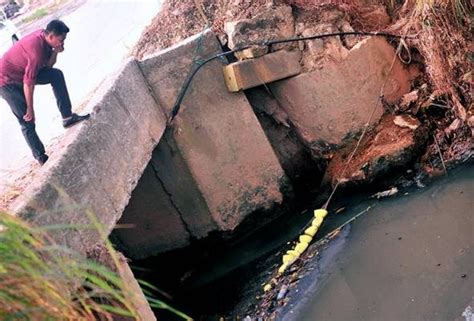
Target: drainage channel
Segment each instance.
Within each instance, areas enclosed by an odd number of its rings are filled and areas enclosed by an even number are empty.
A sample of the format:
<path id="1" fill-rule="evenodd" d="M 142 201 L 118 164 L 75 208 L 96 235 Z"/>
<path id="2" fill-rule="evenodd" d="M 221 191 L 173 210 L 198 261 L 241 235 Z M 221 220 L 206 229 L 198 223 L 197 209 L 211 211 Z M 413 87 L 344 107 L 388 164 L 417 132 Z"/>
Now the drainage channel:
<path id="1" fill-rule="evenodd" d="M 281 263 L 281 255 L 290 248 L 290 243 L 297 238 L 313 215 L 313 210 L 321 206 L 323 197 L 319 201 L 313 202 L 307 198 L 302 206 L 289 206 L 289 210 L 267 225 L 239 240 L 223 240 L 221 236 L 214 235 L 196 243 L 185 249 L 174 251 L 131 263 L 136 277 L 157 286 L 164 292 L 159 297 L 197 320 L 219 320 L 220 316 L 228 315 L 241 302 L 253 299 L 262 292 L 262 285 L 268 281 L 268 277 Z M 337 197 L 329 210 L 330 214 L 314 240 L 320 239 L 358 214 L 362 209 L 360 205 L 364 200 L 373 205 L 379 201 L 369 198 L 373 193 L 389 187 L 383 184 L 377 184 L 356 192 L 351 190 L 349 196 Z M 395 179 L 401 185 L 415 185 L 412 174 L 405 174 Z M 167 320 L 180 320 L 166 311 L 156 310 L 158 319 Z M 394 177 L 386 181 L 394 182 Z M 319 198 L 314 194 L 313 200 Z"/>
<path id="2" fill-rule="evenodd" d="M 473 308 L 474 270 L 474 219 L 473 215 L 474 181 L 474 168 L 473 164 L 449 171 L 448 175 L 421 189 L 404 191 L 397 196 L 381 200 L 369 213 L 351 224 L 350 231 L 343 239 L 344 243 L 333 259 L 325 260 L 331 253 L 326 250 L 321 251 L 316 274 L 311 271 L 288 291 L 289 300 L 276 319 L 288 321 L 323 320 L 430 320 L 434 321 L 449 320 L 471 320 L 469 310 Z M 353 205 L 349 211 L 356 212 L 373 203 L 373 199 Z M 337 242 L 328 247 L 334 248 Z"/>
<path id="3" fill-rule="evenodd" d="M 285 213 L 275 220 L 244 238 L 236 241 L 224 240 L 218 236 L 212 236 L 185 249 L 163 254 L 142 260 L 131 262 L 136 277 L 155 285 L 174 298 L 169 302 L 197 320 L 212 320 L 216 317 L 226 314 L 245 294 L 247 285 L 251 288 L 258 283 L 257 279 L 267 269 L 271 266 L 271 260 L 280 260 L 276 255 L 284 244 L 292 241 L 311 217 L 312 213 L 308 211 L 300 211 L 296 214 L 289 212 Z M 157 310 L 158 319 L 169 320 L 174 320 L 174 317 L 165 311 Z M 168 299 L 165 295 L 161 299 Z"/>

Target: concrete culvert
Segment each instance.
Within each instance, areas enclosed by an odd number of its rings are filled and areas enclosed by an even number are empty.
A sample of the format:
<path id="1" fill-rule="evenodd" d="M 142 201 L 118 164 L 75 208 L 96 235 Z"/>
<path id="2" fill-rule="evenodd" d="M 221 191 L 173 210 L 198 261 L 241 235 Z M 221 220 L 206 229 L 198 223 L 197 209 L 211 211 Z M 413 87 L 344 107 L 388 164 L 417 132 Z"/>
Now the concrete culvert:
<path id="1" fill-rule="evenodd" d="M 399 308 L 408 304 L 398 300 L 406 294 L 370 261 L 377 252 L 376 244 L 383 244 L 397 255 L 397 262 L 385 252 L 383 265 L 395 275 L 394 264 L 404 268 L 416 261 L 413 271 L 435 282 L 423 285 L 403 272 L 395 277 L 418 284 L 411 290 L 425 289 L 434 302 L 443 302 L 453 294 L 437 291 L 447 285 L 434 276 L 442 265 L 461 277 L 448 279 L 459 289 L 459 304 L 450 304 L 446 313 L 427 301 L 403 314 L 388 308 L 385 301 L 377 302 L 390 317 L 425 316 L 426 306 L 442 316 L 456 317 L 453 311 L 465 311 L 472 279 L 466 269 L 473 257 L 469 252 L 469 217 L 458 214 L 468 210 L 465 181 L 473 181 L 469 166 L 438 185 L 452 187 L 459 203 L 442 208 L 443 215 L 451 211 L 456 227 L 450 227 L 449 218 L 427 210 L 407 215 L 416 208 L 403 206 L 405 201 L 430 202 L 426 194 L 415 192 L 429 182 L 428 174 L 450 170 L 454 164 L 444 160 L 469 159 L 470 115 L 458 106 L 471 100 L 459 99 L 455 112 L 447 109 L 449 92 L 438 96 L 424 73 L 425 62 L 409 40 L 354 31 L 355 15 L 371 23 L 390 24 L 392 11 L 379 4 L 374 12 L 347 12 L 352 6 L 308 8 L 305 1 L 291 1 L 292 5 L 235 2 L 235 8 L 229 9 L 232 19 L 217 21 L 218 4 L 194 10 L 199 1 L 169 2 L 143 37 L 136 52 L 140 59 L 132 58 L 98 88 L 88 106 L 93 111 L 90 121 L 72 130 L 35 179 L 10 208 L 20 216 L 37 225 L 66 224 L 88 225 L 93 214 L 117 249 L 135 266 L 134 275 L 164 290 L 158 297 L 198 319 L 213 320 L 226 317 L 256 320 L 297 320 L 328 316 L 325 309 L 312 309 L 323 302 L 331 313 L 364 318 L 374 311 L 359 309 L 357 293 L 339 312 L 336 294 L 349 295 L 345 289 L 372 274 L 382 283 L 390 284 L 403 294 L 392 298 Z M 101 243 L 101 234 L 87 228 L 53 232 L 56 241 L 82 253 L 89 253 Z M 214 29 L 197 29 L 198 24 L 171 32 L 166 23 L 203 20 L 208 13 Z M 152 43 L 158 26 L 169 32 L 156 43 L 167 48 L 156 52 Z M 329 214 L 317 219 L 317 228 L 307 230 L 315 209 L 327 210 Z M 163 310 L 153 310 L 159 320 L 177 317 Z M 331 32 L 331 37 L 312 37 L 312 31 Z M 134 281 L 125 258 L 121 259 L 130 281 Z M 400 248 L 401 244 L 419 254 L 416 258 Z M 376 205 L 385 209 L 376 216 L 370 216 Z M 370 297 L 367 290 L 355 285 L 365 299 Z M 283 254 L 288 265 L 278 274 Z M 360 250 L 367 262 L 360 262 L 355 254 Z M 434 235 L 450 240 L 440 245 Z M 326 281 L 329 285 L 328 296 L 322 295 Z M 439 199 L 454 196 L 444 191 Z M 424 225 L 430 232 L 423 232 L 416 225 Z M 367 252 L 357 247 L 368 242 Z M 321 300 L 309 304 L 305 297 Z M 428 193 L 439 193 L 433 184 Z M 355 283 L 340 283 L 341 278 Z M 434 217 L 428 224 L 425 216 Z"/>

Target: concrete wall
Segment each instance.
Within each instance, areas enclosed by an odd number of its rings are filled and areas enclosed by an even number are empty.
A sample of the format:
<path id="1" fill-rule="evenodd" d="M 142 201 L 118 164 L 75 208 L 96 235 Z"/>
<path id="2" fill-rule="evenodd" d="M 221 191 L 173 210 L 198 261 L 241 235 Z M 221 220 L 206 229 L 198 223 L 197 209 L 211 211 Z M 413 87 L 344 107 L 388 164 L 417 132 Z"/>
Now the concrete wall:
<path id="1" fill-rule="evenodd" d="M 133 192 L 129 203 L 124 210 L 124 214 L 119 221 L 113 234 L 114 238 L 113 241 L 119 241 L 122 247 L 127 248 L 127 256 L 132 257 L 145 257 L 152 253 L 157 253 L 186 246 L 190 240 L 190 234 L 187 230 L 183 222 L 179 213 L 175 208 L 163 186 L 163 183 L 159 180 L 151 163 L 149 163 L 146 168 L 137 186 Z"/>
<path id="2" fill-rule="evenodd" d="M 172 126 L 167 128 L 165 115 L 169 115 L 184 81 L 196 62 L 223 52 L 214 33 L 208 30 L 141 61 L 129 60 L 98 89 L 86 108 L 93 111 L 91 119 L 72 128 L 63 139 L 61 152 L 48 161 L 40 176 L 19 199 L 15 211 L 20 215 L 40 225 L 58 224 L 89 225 L 91 214 L 103 225 L 105 235 L 109 234 L 117 223 L 128 227 L 115 230 L 114 236 L 127 256 L 136 259 L 189 245 L 191 239 L 200 239 L 215 231 L 232 231 L 250 214 L 282 202 L 282 190 L 288 184 L 286 175 L 244 93 L 229 93 L 225 84 L 222 61 L 214 60 L 199 71 L 190 86 Z M 338 144 L 348 133 L 360 131 L 377 99 L 380 86 L 395 54 L 393 49 L 382 39 L 369 39 L 352 49 L 346 60 L 315 71 L 270 84 L 279 104 L 305 144 Z M 57 241 L 83 252 L 100 241 L 100 236 L 91 229 L 72 228 L 55 231 Z M 385 97 L 394 101 L 409 88 L 407 76 L 400 63 L 396 62 Z M 383 112 L 380 105 L 375 120 Z"/>
<path id="3" fill-rule="evenodd" d="M 220 60 L 215 60 L 204 67 L 193 80 L 172 127 L 167 128 L 166 121 L 184 81 L 196 61 L 223 52 L 212 31 L 207 31 L 141 61 L 129 60 L 97 90 L 87 107 L 92 113 L 91 119 L 70 129 L 59 145 L 60 152 L 54 154 L 42 169 L 38 177 L 17 200 L 13 207 L 14 212 L 37 225 L 70 225 L 50 232 L 58 243 L 84 253 L 95 246 L 119 224 L 113 236 L 128 257 L 138 259 L 186 246 L 194 239 L 200 239 L 215 231 L 233 231 L 251 212 L 263 213 L 284 200 L 281 190 L 286 189 L 287 177 L 244 93 L 228 93 Z M 390 67 L 394 51 L 385 41 L 370 39 L 352 49 L 345 61 L 315 71 L 274 83 L 269 86 L 284 113 L 273 113 L 274 119 L 282 121 L 274 115 L 285 114 L 283 124 L 295 127 L 301 141 L 309 147 L 340 144 L 346 136 L 361 129 L 378 97 L 380 87 Z M 408 75 L 397 61 L 387 86 L 386 99 L 393 102 L 409 89 Z M 283 163 L 289 156 L 306 152 L 298 143 L 289 150 L 280 149 L 279 153 Z M 90 228 L 96 220 L 102 226 L 102 233 Z M 375 121 L 383 112 L 381 105 L 375 112 Z M 134 278 L 127 269 L 128 277 Z"/>
<path id="4" fill-rule="evenodd" d="M 325 63 L 323 68 L 270 84 L 269 87 L 301 137 L 306 144 L 316 150 L 325 151 L 328 145 L 340 145 L 345 139 L 350 138 L 364 127 L 372 113 L 371 124 L 377 123 L 384 112 L 383 104 L 378 103 L 381 88 L 384 87 L 384 99 L 389 103 L 394 103 L 410 90 L 410 82 L 409 75 L 396 55 L 394 48 L 384 39 L 379 37 L 371 37 L 360 42 L 348 52 L 347 57 L 340 61 Z"/>
<path id="5" fill-rule="evenodd" d="M 180 215 L 188 233 L 193 238 L 203 238 L 212 231 L 226 231 L 234 229 L 246 216 L 258 209 L 267 209 L 282 201 L 281 185 L 286 183 L 286 176 L 248 101 L 243 93 L 229 93 L 225 85 L 222 62 L 214 61 L 201 69 L 192 82 L 185 97 L 180 112 L 153 154 L 152 165 L 159 180 L 174 207 L 172 211 Z M 213 32 L 208 31 L 201 35 L 192 37 L 174 47 L 158 53 L 141 61 L 140 65 L 162 109 L 169 115 L 179 91 L 195 60 L 212 56 L 223 51 Z M 146 253 L 124 240 L 123 231 L 116 231 L 113 235 L 122 241 L 126 253 L 135 258 L 156 253 Z M 183 235 L 181 227 L 168 226 L 167 231 L 162 231 L 170 235 Z M 123 220 L 127 220 L 130 214 L 126 211 Z M 136 235 L 143 238 L 143 232 Z M 161 239 L 157 236 L 156 243 Z"/>
<path id="6" fill-rule="evenodd" d="M 232 94 L 227 91 L 223 77 L 222 64 L 219 60 L 205 66 L 193 81 L 173 126 L 165 132 L 166 118 L 187 75 L 193 65 L 193 54 L 198 52 L 199 57 L 210 57 L 222 50 L 214 34 L 209 31 L 197 36 L 142 61 L 129 60 L 96 91 L 86 108 L 92 111 L 91 119 L 70 129 L 61 142 L 60 151 L 48 161 L 39 177 L 25 192 L 15 205 L 15 212 L 39 225 L 60 224 L 91 225 L 91 214 L 101 223 L 107 236 L 118 222 L 128 228 L 120 228 L 113 234 L 128 256 L 138 258 L 169 250 L 186 246 L 191 238 L 203 238 L 213 231 L 226 231 L 234 229 L 248 215 L 258 209 L 267 209 L 282 201 L 281 187 L 286 181 L 286 176 L 256 117 L 244 94 Z M 70 228 L 56 231 L 54 235 L 58 242 L 83 252 L 100 241 L 99 235 L 91 229 Z"/>
<path id="7" fill-rule="evenodd" d="M 85 108 L 92 111 L 91 119 L 71 128 L 57 147 L 59 151 L 45 164 L 37 178 L 17 200 L 13 207 L 14 212 L 38 225 L 67 224 L 91 225 L 90 215 L 94 215 L 104 228 L 106 234 L 110 232 L 121 215 L 136 185 L 151 157 L 152 152 L 165 130 L 165 117 L 150 93 L 136 60 L 128 60 L 119 71 L 100 86 Z M 78 228 L 57 230 L 54 234 L 57 241 L 74 249 L 84 252 L 101 239 L 92 229 Z"/>
<path id="8" fill-rule="evenodd" d="M 193 81 L 183 102 L 180 114 L 176 118 L 168 139 L 180 153 L 174 157 L 182 157 L 189 171 L 208 207 L 213 220 L 218 227 L 224 229 L 232 229 L 249 213 L 261 207 L 269 208 L 274 202 L 280 202 L 282 197 L 279 191 L 281 182 L 284 178 L 284 173 L 252 109 L 243 93 L 229 93 L 225 85 L 221 62 L 216 60 L 202 68 Z M 196 36 L 179 45 L 147 59 L 140 63 L 160 104 L 169 114 L 178 93 L 188 73 L 198 46 L 198 59 L 223 52 L 214 34 L 209 31 L 204 34 L 201 40 Z"/>

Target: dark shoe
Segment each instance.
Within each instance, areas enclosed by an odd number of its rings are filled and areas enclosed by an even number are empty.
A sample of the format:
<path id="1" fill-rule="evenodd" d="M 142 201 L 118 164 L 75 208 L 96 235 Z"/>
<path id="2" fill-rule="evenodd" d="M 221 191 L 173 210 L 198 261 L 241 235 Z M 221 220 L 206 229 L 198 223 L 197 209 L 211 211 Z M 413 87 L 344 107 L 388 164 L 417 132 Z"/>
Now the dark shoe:
<path id="1" fill-rule="evenodd" d="M 40 155 L 40 156 L 36 158 L 40 165 L 44 165 L 45 163 L 49 158 L 46 154 L 44 154 Z"/>
<path id="2" fill-rule="evenodd" d="M 63 127 L 66 128 L 70 127 L 77 123 L 87 119 L 90 117 L 90 114 L 82 115 L 78 115 L 74 113 L 69 118 L 65 119 L 63 119 Z"/>

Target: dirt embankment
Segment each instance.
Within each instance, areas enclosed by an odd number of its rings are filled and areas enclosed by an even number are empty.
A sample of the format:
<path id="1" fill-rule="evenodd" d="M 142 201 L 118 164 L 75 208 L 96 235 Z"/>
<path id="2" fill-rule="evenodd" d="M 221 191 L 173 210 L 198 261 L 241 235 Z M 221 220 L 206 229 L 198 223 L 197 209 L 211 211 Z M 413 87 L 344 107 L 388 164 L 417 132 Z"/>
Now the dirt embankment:
<path id="1" fill-rule="evenodd" d="M 140 58 L 148 54 L 168 47 L 188 37 L 198 33 L 209 27 L 219 34 L 224 35 L 223 28 L 224 22 L 253 17 L 261 9 L 265 7 L 268 2 L 267 0 L 246 1 L 218 0 L 169 0 L 164 2 L 162 9 L 153 20 L 151 24 L 144 32 L 140 40 L 133 51 L 134 55 Z"/>
<path id="2" fill-rule="evenodd" d="M 429 173 L 442 171 L 444 167 L 471 159 L 473 153 L 471 140 L 474 123 L 472 95 L 472 65 L 473 45 L 469 12 L 473 12 L 470 1 L 455 0 L 447 1 L 408 1 L 398 2 L 378 0 L 260 0 L 256 1 L 244 0 L 225 1 L 219 0 L 169 0 L 164 3 L 163 8 L 143 34 L 133 53 L 138 57 L 166 48 L 210 26 L 218 35 L 223 45 L 227 45 L 227 37 L 223 27 L 225 22 L 254 17 L 267 8 L 282 5 L 292 5 L 296 35 L 301 36 L 313 32 L 319 33 L 335 31 L 385 31 L 413 37 L 404 40 L 408 50 L 400 57 L 419 66 L 420 73 L 412 83 L 412 92 L 395 105 L 391 106 L 391 112 L 395 114 L 409 114 L 417 118 L 421 123 L 429 128 L 429 142 L 421 161 L 425 170 Z M 313 61 L 322 57 L 310 57 L 310 62 L 303 56 L 303 70 L 320 67 Z M 345 46 L 350 48 L 358 39 L 342 39 Z M 328 25 L 325 30 L 320 30 L 321 23 Z"/>

